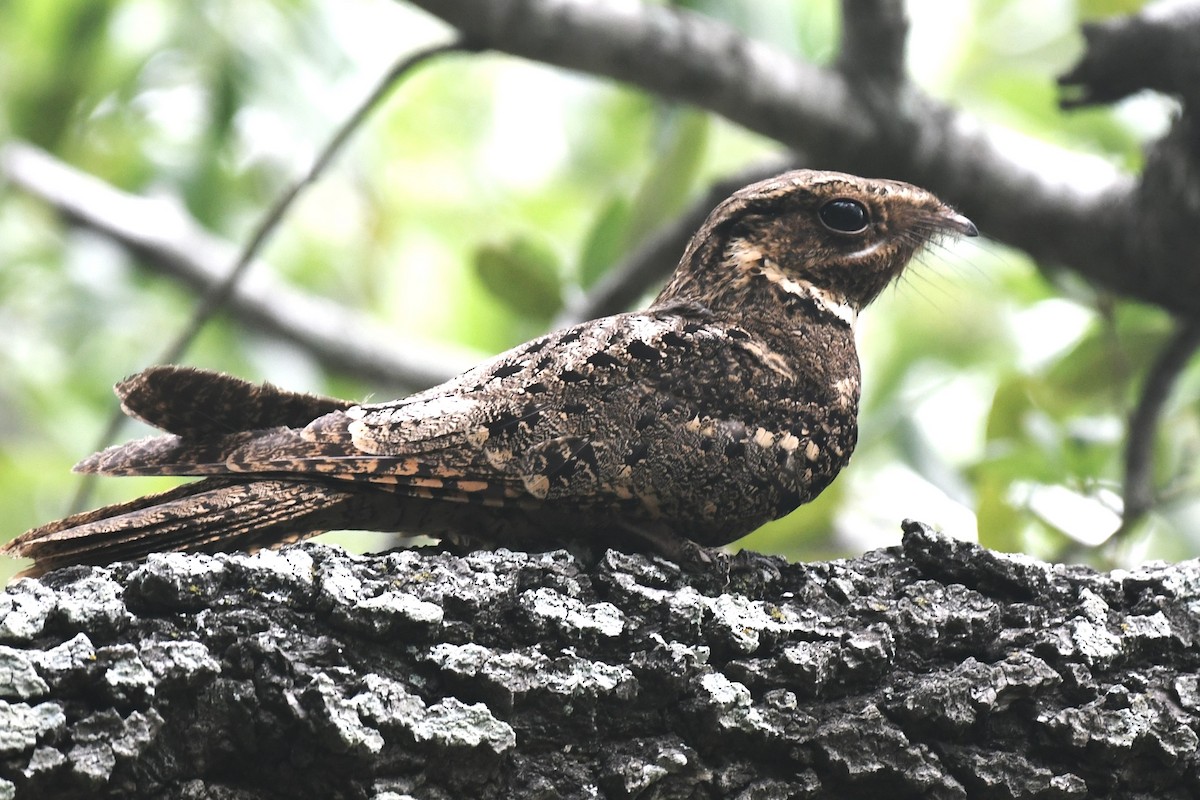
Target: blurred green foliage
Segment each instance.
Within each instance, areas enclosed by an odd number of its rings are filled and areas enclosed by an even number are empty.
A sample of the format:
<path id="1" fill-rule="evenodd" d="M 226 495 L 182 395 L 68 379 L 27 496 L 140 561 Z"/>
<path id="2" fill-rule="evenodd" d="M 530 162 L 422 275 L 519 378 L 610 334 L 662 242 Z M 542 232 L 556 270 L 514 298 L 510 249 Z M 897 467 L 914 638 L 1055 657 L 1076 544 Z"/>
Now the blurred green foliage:
<path id="1" fill-rule="evenodd" d="M 283 279 L 384 321 L 399 339 L 454 342 L 491 354 L 542 331 L 566 299 L 586 289 L 713 181 L 780 149 L 729 122 L 622 87 L 490 53 L 446 57 L 406 78 L 326 176 L 305 194 L 263 255 Z M 864 316 L 860 339 L 866 375 L 861 444 L 851 468 L 815 503 L 747 538 L 744 545 L 798 557 L 823 557 L 894 541 L 903 517 L 922 519 L 996 547 L 1078 559 L 1115 524 L 1124 422 L 1146 369 L 1170 329 L 1163 312 L 1098 294 L 1070 276 L 1039 270 L 1020 253 L 973 241 L 931 253 Z M 27 140 L 125 190 L 179 198 L 205 227 L 240 242 L 274 198 L 307 167 L 322 143 L 401 54 L 447 35 L 439 23 L 393 0 L 203 0 L 185 4 L 156 0 L 8 0 L 0 6 L 0 137 Z M 65 512 L 76 485 L 68 466 L 91 450 L 113 407 L 110 384 L 146 365 L 183 324 L 196 298 L 97 235 L 70 229 L 34 199 L 0 186 L 0 535 L 10 535 Z M 1164 106 L 1144 100 L 1066 115 L 1055 103 L 1054 78 L 1080 53 L 1079 19 L 1131 10 L 1130 2 L 914 2 L 910 69 L 926 90 L 996 123 L 1136 169 L 1143 142 L 1165 126 Z M 1191 369 L 1174 395 L 1160 434 L 1156 469 L 1174 497 L 1110 558 L 1181 557 L 1200 553 L 1191 467 L 1200 441 L 1199 369 Z M 219 317 L 189 351 L 189 362 L 299 389 L 366 397 L 376 388 L 321 371 L 305 353 Z M 685 4 L 807 59 L 826 63 L 837 52 L 837 2 L 694 2 Z M 95 502 L 115 501 L 171 482 L 102 481 Z"/>

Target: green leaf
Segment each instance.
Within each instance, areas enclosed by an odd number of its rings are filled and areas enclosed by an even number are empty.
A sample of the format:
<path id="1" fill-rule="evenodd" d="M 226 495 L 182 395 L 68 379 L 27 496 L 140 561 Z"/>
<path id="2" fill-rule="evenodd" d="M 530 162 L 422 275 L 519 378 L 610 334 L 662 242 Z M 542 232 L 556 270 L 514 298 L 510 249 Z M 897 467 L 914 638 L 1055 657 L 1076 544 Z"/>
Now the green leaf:
<path id="1" fill-rule="evenodd" d="M 680 110 L 671 115 L 667 141 L 660 156 L 634 198 L 625 240 L 626 246 L 631 248 L 675 215 L 683 206 L 689 196 L 706 152 L 710 124 L 708 114 L 693 110 Z"/>
<path id="2" fill-rule="evenodd" d="M 622 197 L 613 197 L 602 209 L 585 240 L 579 263 L 578 276 L 581 287 L 585 289 L 590 287 L 601 277 L 623 256 L 628 252 L 626 235 L 630 222 L 630 203 Z"/>
<path id="3" fill-rule="evenodd" d="M 1021 439 L 1024 433 L 1024 417 L 1032 407 L 1029 395 L 1028 379 L 1023 376 L 1013 376 L 1000 383 L 994 392 L 992 406 L 987 419 L 986 428 L 986 441 L 991 442 L 1008 439 Z"/>
<path id="4" fill-rule="evenodd" d="M 476 273 L 482 285 L 496 298 L 519 316 L 549 321 L 562 307 L 562 282 L 558 259 L 548 246 L 527 237 L 517 237 L 504 244 L 485 244 L 476 249 L 473 260 Z"/>
<path id="5" fill-rule="evenodd" d="M 1025 525 L 1026 519 L 1024 514 L 1012 505 L 1009 499 L 1010 482 L 990 476 L 978 483 L 976 488 L 978 500 L 976 509 L 978 537 L 980 545 L 1006 552 L 1020 552 L 1023 548 L 1021 532 Z"/>
<path id="6" fill-rule="evenodd" d="M 1045 372 L 1045 376 L 1029 387 L 1039 404 L 1056 414 L 1076 413 L 1089 406 L 1106 408 L 1123 397 L 1133 376 L 1130 365 L 1148 365 L 1156 358 L 1169 332 L 1161 327 L 1143 326 L 1125 326 L 1119 333 L 1119 339 L 1101 325 L 1096 326 Z"/>

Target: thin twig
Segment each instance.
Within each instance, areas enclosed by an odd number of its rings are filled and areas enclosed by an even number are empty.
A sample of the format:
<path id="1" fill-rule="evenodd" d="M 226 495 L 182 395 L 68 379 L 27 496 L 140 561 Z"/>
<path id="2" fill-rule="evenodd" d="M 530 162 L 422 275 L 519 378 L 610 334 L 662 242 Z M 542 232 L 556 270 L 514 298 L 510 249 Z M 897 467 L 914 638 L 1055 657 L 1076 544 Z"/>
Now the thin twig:
<path id="1" fill-rule="evenodd" d="M 275 201 L 264 216 L 225 277 L 207 291 L 198 303 L 187 325 L 162 353 L 155 363 L 175 363 L 182 357 L 207 323 L 230 299 L 238 283 L 254 262 L 263 246 L 282 221 L 300 194 L 320 176 L 356 130 L 403 76 L 439 55 L 466 49 L 464 41 L 461 38 L 424 48 L 401 59 L 384 76 L 364 101 L 340 127 L 314 161 L 307 172 Z M 109 418 L 95 449 L 100 451 L 114 440 L 124 420 L 122 409 L 118 406 Z M 69 513 L 75 513 L 83 508 L 94 488 L 96 475 L 82 476 Z"/>
<path id="2" fill-rule="evenodd" d="M 1153 479 L 1153 453 L 1159 418 L 1174 384 L 1192 356 L 1200 346 L 1200 320 L 1181 321 L 1165 345 L 1148 373 L 1137 405 L 1130 418 L 1125 454 L 1124 509 L 1120 534 L 1126 533 L 1156 504 L 1156 496 Z"/>
<path id="3" fill-rule="evenodd" d="M 122 246 L 137 258 L 139 265 L 153 269 L 203 294 L 223 281 L 240 250 L 236 245 L 207 231 L 171 196 L 145 197 L 121 191 L 29 144 L 8 141 L 0 146 L 0 177 L 52 207 L 70 223 L 96 232 Z M 446 344 L 398 340 L 393 329 L 332 299 L 306 292 L 276 278 L 270 268 L 250 269 L 236 285 L 225 309 L 245 327 L 256 329 L 295 344 L 327 369 L 391 391 L 411 391 L 437 384 L 477 362 L 480 354 Z"/>
<path id="4" fill-rule="evenodd" d="M 262 247 L 281 222 L 300 194 L 320 176 L 351 136 L 400 79 L 412 69 L 440 55 L 466 49 L 461 39 L 431 46 L 409 55 L 397 62 L 379 82 L 373 91 L 338 130 L 315 160 L 306 174 L 298 180 L 274 202 L 241 252 L 237 261 L 223 280 L 207 292 L 198 304 L 188 325 L 163 353 L 156 363 L 174 363 L 185 353 L 206 323 L 229 300 L 235 286 L 257 256 Z"/>

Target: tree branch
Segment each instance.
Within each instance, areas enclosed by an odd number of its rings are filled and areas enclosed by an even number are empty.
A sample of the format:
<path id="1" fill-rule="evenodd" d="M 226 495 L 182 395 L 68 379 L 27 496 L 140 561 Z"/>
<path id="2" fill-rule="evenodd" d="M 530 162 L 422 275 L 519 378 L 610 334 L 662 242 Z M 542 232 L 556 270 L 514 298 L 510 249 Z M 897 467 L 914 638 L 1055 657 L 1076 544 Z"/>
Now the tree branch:
<path id="1" fill-rule="evenodd" d="M 841 45 L 837 64 L 839 71 L 848 76 L 895 85 L 905 79 L 905 45 L 909 26 L 904 4 L 901 0 L 843 0 Z"/>
<path id="2" fill-rule="evenodd" d="M 611 552 L 589 564 L 564 553 L 477 552 L 460 558 L 428 548 L 360 558 L 316 543 L 253 555 L 155 555 L 145 564 L 73 568 L 11 585 L 0 599 L 0 794 L 25 800 L 112 797 L 361 798 L 409 795 L 426 798 L 605 797 L 847 798 L 1182 798 L 1194 796 L 1200 703 L 1196 674 L 1200 569 L 1195 561 L 1105 574 L 989 552 L 907 522 L 903 546 L 839 562 L 801 564 L 743 552 L 726 569 L 684 569 L 660 560 Z"/>
<path id="3" fill-rule="evenodd" d="M 887 173 L 928 187 L 961 206 L 988 235 L 1029 252 L 1039 263 L 1064 265 L 1121 294 L 1141 298 L 1187 315 L 1200 315 L 1200 271 L 1174 269 L 1179 261 L 1143 257 L 1136 251 L 1135 180 L 1098 158 L 1033 141 L 1006 129 L 990 127 L 906 85 L 884 98 L 862 96 L 843 74 L 806 64 L 711 19 L 672 7 L 605 3 L 583 0 L 411 0 L 447 22 L 479 46 L 630 83 L 651 92 L 706 108 L 807 154 L 822 166 L 866 174 Z M 1175 253 L 1200 249 L 1200 229 L 1191 216 L 1167 244 Z M 1175 219 L 1184 219 L 1186 204 L 1174 211 L 1166 201 L 1157 208 Z"/>
<path id="4" fill-rule="evenodd" d="M 0 173 L 18 187 L 46 202 L 73 222 L 106 235 L 138 255 L 148 265 L 204 292 L 222 282 L 239 251 L 234 245 L 203 230 L 181 207 L 168 200 L 146 198 L 125 193 L 28 145 L 12 142 L 0 146 Z M 398 345 L 391 331 L 334 302 L 292 288 L 270 277 L 270 269 L 253 270 L 235 286 L 228 308 L 245 323 L 296 343 L 332 370 L 386 387 L 412 389 L 430 386 L 470 366 L 474 359 L 465 353 L 433 345 Z"/>
<path id="5" fill-rule="evenodd" d="M 1111 103 L 1145 89 L 1183 98 L 1187 107 L 1200 108 L 1200 3 L 1158 2 L 1148 5 L 1136 14 L 1086 23 L 1083 27 L 1086 46 L 1083 58 L 1058 81 L 1069 91 L 1063 102 L 1067 107 Z"/>

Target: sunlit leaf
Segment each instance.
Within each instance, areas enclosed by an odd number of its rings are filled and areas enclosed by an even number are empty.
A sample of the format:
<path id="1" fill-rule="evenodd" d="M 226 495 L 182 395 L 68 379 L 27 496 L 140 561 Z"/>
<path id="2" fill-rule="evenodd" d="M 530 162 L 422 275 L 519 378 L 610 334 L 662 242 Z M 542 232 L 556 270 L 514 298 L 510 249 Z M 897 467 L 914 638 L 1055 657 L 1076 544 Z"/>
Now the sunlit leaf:
<path id="1" fill-rule="evenodd" d="M 1166 337 L 1166 330 L 1144 328 L 1122 331 L 1118 336 L 1100 326 L 1096 327 L 1059 360 L 1039 379 L 1028 386 L 1041 406 L 1060 414 L 1067 414 L 1080 410 L 1080 404 L 1123 402 L 1130 379 L 1144 370 L 1156 357 Z"/>
<path id="2" fill-rule="evenodd" d="M 986 422 L 986 441 L 991 442 L 998 440 L 1021 438 L 1024 432 L 1023 422 L 1026 414 L 1032 406 L 1029 395 L 1028 382 L 1023 376 L 1013 376 L 1000 383 L 994 392 L 992 406 Z"/>
<path id="3" fill-rule="evenodd" d="M 976 512 L 979 543 L 987 547 L 1006 552 L 1019 552 L 1023 545 L 1020 534 L 1023 524 L 1023 514 L 1010 503 L 1009 496 L 1009 488 L 1011 484 L 1007 481 L 991 477 L 976 483 L 977 501 Z"/>

